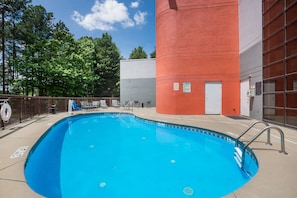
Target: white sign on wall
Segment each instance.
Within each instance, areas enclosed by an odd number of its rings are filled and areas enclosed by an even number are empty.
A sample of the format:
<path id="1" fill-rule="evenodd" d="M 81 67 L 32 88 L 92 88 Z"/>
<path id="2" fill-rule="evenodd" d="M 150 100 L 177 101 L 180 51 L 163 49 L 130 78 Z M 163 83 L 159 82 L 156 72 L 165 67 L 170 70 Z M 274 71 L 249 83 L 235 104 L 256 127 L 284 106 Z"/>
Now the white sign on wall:
<path id="1" fill-rule="evenodd" d="M 184 82 L 183 85 L 183 92 L 186 93 L 190 93 L 191 91 L 191 83 L 189 82 Z"/>
<path id="2" fill-rule="evenodd" d="M 174 91 L 178 91 L 179 89 L 179 83 L 178 82 L 174 82 L 173 85 L 173 89 Z"/>

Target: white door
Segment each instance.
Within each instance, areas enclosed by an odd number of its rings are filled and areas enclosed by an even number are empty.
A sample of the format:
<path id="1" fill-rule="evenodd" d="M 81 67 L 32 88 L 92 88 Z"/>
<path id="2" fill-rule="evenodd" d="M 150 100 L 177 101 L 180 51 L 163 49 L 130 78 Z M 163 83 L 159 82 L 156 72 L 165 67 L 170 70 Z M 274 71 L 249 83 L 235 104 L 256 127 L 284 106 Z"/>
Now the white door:
<path id="1" fill-rule="evenodd" d="M 240 86 L 240 114 L 246 116 L 250 116 L 250 98 L 248 94 L 250 85 L 249 84 L 249 80 L 243 80 L 245 81 L 241 81 Z"/>
<path id="2" fill-rule="evenodd" d="M 222 108 L 222 86 L 221 82 L 206 82 L 205 85 L 205 114 L 221 114 Z"/>

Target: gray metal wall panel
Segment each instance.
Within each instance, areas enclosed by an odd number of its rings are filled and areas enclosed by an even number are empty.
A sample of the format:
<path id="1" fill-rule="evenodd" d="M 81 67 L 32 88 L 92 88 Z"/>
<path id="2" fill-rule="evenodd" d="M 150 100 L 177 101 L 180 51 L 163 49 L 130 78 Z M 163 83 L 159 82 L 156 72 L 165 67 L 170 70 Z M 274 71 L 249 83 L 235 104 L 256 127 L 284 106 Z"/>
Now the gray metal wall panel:
<path id="1" fill-rule="evenodd" d="M 247 50 L 240 54 L 240 60 L 241 76 L 241 80 L 245 80 L 250 78 L 250 85 L 251 87 L 255 86 L 256 81 L 257 82 L 261 82 L 262 84 L 262 41 L 259 41 L 259 42 L 252 46 Z M 255 119 L 262 120 L 262 104 L 263 106 L 262 94 L 263 90 L 261 90 L 261 95 L 256 95 L 255 97 L 251 97 L 250 100 L 250 117 Z"/>
<path id="2" fill-rule="evenodd" d="M 262 82 L 262 70 L 263 66 L 262 61 L 262 0 L 252 0 L 254 1 L 246 0 L 239 0 L 239 22 L 240 54 L 240 77 L 241 81 L 249 79 L 250 87 L 254 87 L 256 82 Z M 262 92 L 261 95 L 257 95 L 250 98 L 250 117 L 252 118 L 262 120 L 262 107 L 263 103 L 262 98 Z"/>
<path id="3" fill-rule="evenodd" d="M 243 80 L 248 79 L 250 75 L 253 78 L 257 78 L 254 80 L 262 80 L 262 41 L 260 41 L 255 44 L 255 45 L 252 46 L 247 50 L 240 54 L 240 79 Z"/>
<path id="4" fill-rule="evenodd" d="M 142 102 L 146 106 L 147 101 L 151 101 L 151 106 L 154 107 L 156 106 L 156 79 L 154 78 L 143 78 L 141 79 L 121 79 L 120 84 L 120 94 L 121 104 L 123 104 L 127 101 L 139 101 L 141 107 Z"/>

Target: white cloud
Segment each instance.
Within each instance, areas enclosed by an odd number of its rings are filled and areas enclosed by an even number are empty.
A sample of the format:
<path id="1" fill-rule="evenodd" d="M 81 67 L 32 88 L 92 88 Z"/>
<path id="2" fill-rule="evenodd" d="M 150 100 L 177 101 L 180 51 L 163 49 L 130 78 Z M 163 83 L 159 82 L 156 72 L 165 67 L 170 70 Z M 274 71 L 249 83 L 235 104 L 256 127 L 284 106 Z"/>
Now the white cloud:
<path id="1" fill-rule="evenodd" d="M 116 23 L 120 23 L 123 27 L 132 27 L 136 24 L 130 19 L 127 7 L 122 3 L 120 3 L 116 0 L 103 0 L 102 2 L 98 0 L 96 0 L 96 1 L 91 10 L 91 13 L 87 14 L 84 16 L 79 13 L 80 12 L 74 11 L 74 12 L 72 16 L 72 19 L 87 30 L 102 30 L 104 31 L 113 30 Z"/>
<path id="2" fill-rule="evenodd" d="M 146 23 L 145 16 L 146 18 L 147 12 L 145 12 L 137 11 L 135 15 L 134 14 L 134 19 L 137 25 L 143 24 Z"/>
<path id="3" fill-rule="evenodd" d="M 139 4 L 139 1 L 134 1 L 136 2 L 131 2 L 131 3 L 130 7 L 133 8 L 138 8 Z"/>

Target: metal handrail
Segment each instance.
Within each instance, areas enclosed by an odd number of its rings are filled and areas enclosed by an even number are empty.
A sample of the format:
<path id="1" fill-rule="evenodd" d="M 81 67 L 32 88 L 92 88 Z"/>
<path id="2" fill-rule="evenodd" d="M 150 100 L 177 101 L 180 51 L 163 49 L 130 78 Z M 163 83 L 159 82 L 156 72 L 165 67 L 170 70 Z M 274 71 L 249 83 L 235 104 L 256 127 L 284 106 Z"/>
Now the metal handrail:
<path id="1" fill-rule="evenodd" d="M 260 135 L 266 131 L 267 131 L 267 144 L 270 144 L 271 146 L 270 137 L 270 129 L 276 129 L 280 134 L 281 148 L 279 152 L 282 153 L 287 154 L 287 152 L 285 150 L 285 143 L 284 132 L 279 128 L 275 126 L 269 126 L 269 124 L 265 122 L 261 121 L 257 121 L 252 124 L 251 124 L 249 128 L 248 128 L 237 137 L 236 140 L 235 147 L 239 146 L 238 145 L 239 139 L 245 134 L 254 126 L 259 123 L 262 123 L 266 125 L 266 127 L 262 128 L 259 132 L 248 141 L 248 143 L 243 146 L 241 160 L 241 169 L 244 170 L 245 152 L 245 151 L 251 143 L 257 139 Z"/>
<path id="2" fill-rule="evenodd" d="M 236 141 L 235 146 L 238 146 L 238 142 L 241 137 L 245 134 L 252 128 L 257 124 L 261 123 L 267 125 L 265 126 L 269 126 L 267 122 L 261 121 L 257 121 L 253 123 L 244 131 L 236 138 Z M 270 139 L 270 129 L 267 134 L 267 144 L 271 144 Z"/>
<path id="3" fill-rule="evenodd" d="M 284 139 L 285 140 L 283 131 L 279 128 L 274 126 L 267 126 L 264 128 L 255 135 L 243 148 L 243 153 L 247 147 L 255 140 L 264 132 L 267 130 L 274 129 L 276 129 L 280 134 L 281 148 L 279 152 L 282 153 L 287 154 L 285 150 L 285 143 Z"/>

